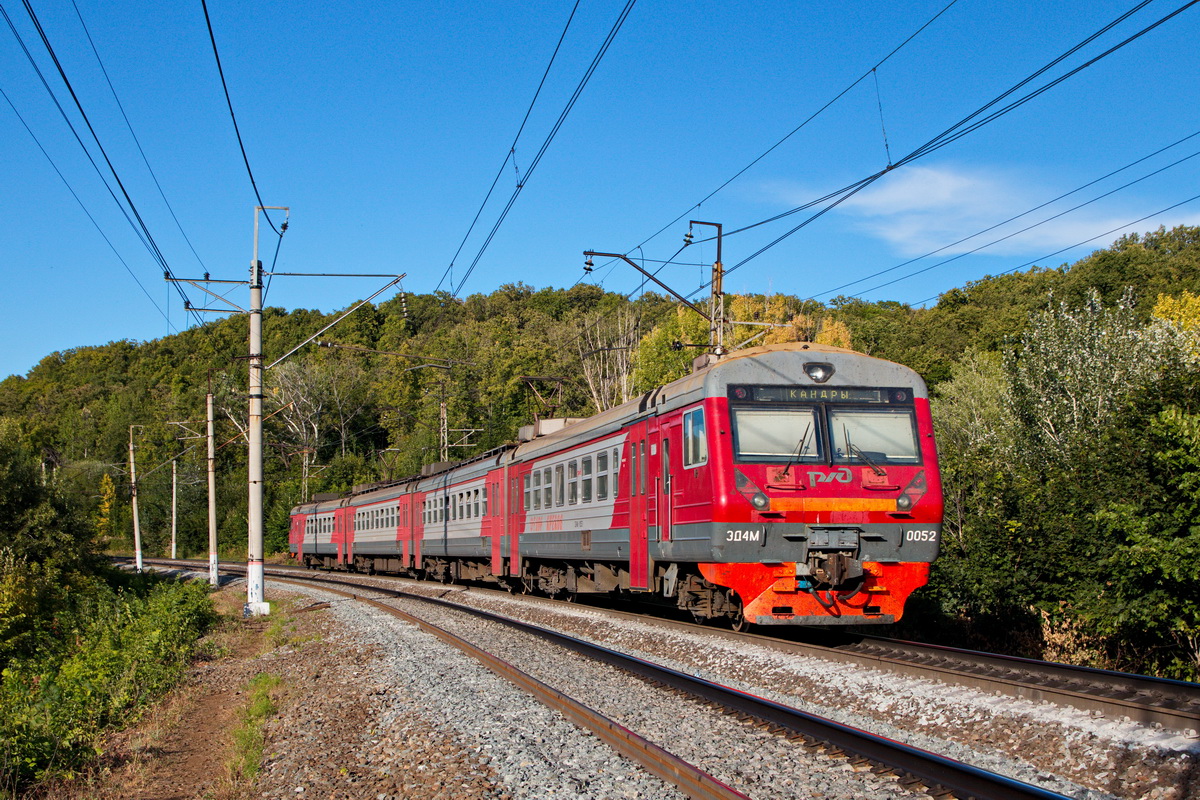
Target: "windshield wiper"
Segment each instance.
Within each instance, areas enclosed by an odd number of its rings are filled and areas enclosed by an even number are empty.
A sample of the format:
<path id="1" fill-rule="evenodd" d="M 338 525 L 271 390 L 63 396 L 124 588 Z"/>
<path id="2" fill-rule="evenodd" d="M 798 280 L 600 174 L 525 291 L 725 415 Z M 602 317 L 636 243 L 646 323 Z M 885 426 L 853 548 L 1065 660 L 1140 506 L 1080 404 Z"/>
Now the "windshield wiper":
<path id="1" fill-rule="evenodd" d="M 875 474 L 879 476 L 885 476 L 886 472 L 859 448 L 851 442 L 850 436 L 847 428 L 843 425 L 843 431 L 848 449 L 870 467 Z"/>
<path id="2" fill-rule="evenodd" d="M 798 462 L 805 449 L 808 437 L 812 428 L 812 424 L 810 421 L 805 429 L 794 453 L 789 460 L 780 474 L 781 476 L 788 475 L 792 466 Z"/>

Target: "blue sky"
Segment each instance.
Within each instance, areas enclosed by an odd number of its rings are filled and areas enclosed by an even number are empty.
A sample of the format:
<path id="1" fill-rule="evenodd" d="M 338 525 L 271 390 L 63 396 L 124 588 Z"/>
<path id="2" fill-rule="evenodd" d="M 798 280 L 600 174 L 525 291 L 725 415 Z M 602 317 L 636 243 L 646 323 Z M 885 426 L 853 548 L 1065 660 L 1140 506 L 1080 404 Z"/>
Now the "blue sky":
<path id="1" fill-rule="evenodd" d="M 873 174 L 908 154 L 1132 8 L 1135 2 L 959 1 L 867 77 L 720 192 L 710 194 L 845 90 L 945 7 L 947 2 L 745 3 L 638 1 L 531 175 L 526 173 L 624 7 L 624 0 L 582 0 L 510 161 L 504 161 L 574 2 L 239 3 L 210 0 L 209 10 L 243 140 L 264 203 L 292 209 L 276 269 L 293 272 L 406 273 L 405 290 L 460 289 L 463 296 L 519 280 L 537 288 L 594 281 L 614 291 L 636 292 L 640 277 L 628 266 L 600 261 L 590 277 L 583 273 L 583 249 L 631 253 L 652 268 L 677 253 L 690 218 L 721 222 L 729 232 L 774 216 Z M 1200 222 L 1200 200 L 1173 207 L 1200 192 L 1200 156 L 1200 135 L 989 233 L 955 244 L 1198 132 L 1199 7 L 1191 9 L 984 127 L 888 174 L 729 274 L 729 292 L 785 292 L 827 300 L 831 292 L 917 304 L 971 280 L 1034 263 L 1054 267 L 1110 244 L 1121 232 Z M 175 275 L 245 279 L 253 245 L 253 194 L 229 117 L 200 4 L 74 0 L 166 200 L 153 180 L 109 90 L 71 0 L 32 0 L 39 20 L 121 180 Z M 50 352 L 122 339 L 149 340 L 189 325 L 180 300 L 81 150 L 6 23 L 0 26 L 0 181 L 1 325 L 0 375 L 23 374 Z M 271 285 L 267 305 L 335 311 L 381 287 L 380 279 L 277 278 Z M 1027 87 L 1033 89 L 1089 60 L 1186 3 L 1155 0 Z M 0 2 L 102 170 L 107 169 L 21 4 Z M 724 263 L 731 268 L 793 228 L 807 215 L 800 213 L 724 238 Z M 703 284 L 716 249 L 708 242 L 690 246 L 659 276 L 685 295 Z M 1144 180 L 977 252 L 964 253 L 1139 179 Z M 448 268 L 501 164 L 496 190 L 447 277 Z M 519 180 L 524 187 L 488 248 L 477 255 Z M 866 277 L 942 247 L 942 252 L 874 278 Z M 275 237 L 264 227 L 262 257 L 269 265 Z"/>

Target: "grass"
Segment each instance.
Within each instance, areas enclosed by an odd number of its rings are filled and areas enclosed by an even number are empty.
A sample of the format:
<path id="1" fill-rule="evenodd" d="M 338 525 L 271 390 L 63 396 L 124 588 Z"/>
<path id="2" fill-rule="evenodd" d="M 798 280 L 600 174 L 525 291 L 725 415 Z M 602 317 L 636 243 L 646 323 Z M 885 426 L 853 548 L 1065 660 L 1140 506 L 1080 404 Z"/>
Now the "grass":
<path id="1" fill-rule="evenodd" d="M 278 708 L 273 693 L 282 682 L 282 677 L 266 673 L 258 673 L 247 686 L 248 702 L 241 715 L 241 723 L 233 732 L 233 752 L 229 764 L 229 770 L 234 783 L 249 783 L 255 780 L 261 767 L 263 753 L 265 746 L 265 724 Z"/>
<path id="2" fill-rule="evenodd" d="M 316 635 L 295 635 L 297 626 L 294 618 L 284 612 L 292 610 L 290 605 L 281 605 L 279 612 L 275 615 L 265 633 L 265 638 L 269 646 L 274 649 L 286 647 L 297 647 L 309 642 L 320 641 L 320 637 Z"/>

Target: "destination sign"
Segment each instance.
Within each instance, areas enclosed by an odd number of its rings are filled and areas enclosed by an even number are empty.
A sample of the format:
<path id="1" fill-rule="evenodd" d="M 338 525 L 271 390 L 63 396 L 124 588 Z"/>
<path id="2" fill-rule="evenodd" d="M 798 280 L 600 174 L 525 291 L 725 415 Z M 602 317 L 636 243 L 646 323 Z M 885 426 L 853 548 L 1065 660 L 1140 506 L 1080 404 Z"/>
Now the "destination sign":
<path id="1" fill-rule="evenodd" d="M 793 386 L 767 385 L 738 385 L 729 387 L 730 400 L 750 402 L 811 403 L 861 403 L 878 404 L 897 403 L 906 404 L 912 402 L 913 394 L 911 389 L 901 388 L 867 387 Z"/>

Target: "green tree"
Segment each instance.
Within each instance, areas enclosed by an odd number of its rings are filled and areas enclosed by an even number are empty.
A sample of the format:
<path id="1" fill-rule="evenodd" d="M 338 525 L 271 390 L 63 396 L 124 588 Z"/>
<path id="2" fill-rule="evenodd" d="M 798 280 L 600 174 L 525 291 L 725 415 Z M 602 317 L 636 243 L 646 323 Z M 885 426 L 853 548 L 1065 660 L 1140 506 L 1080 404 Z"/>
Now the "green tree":
<path id="1" fill-rule="evenodd" d="M 955 367 L 950 380 L 941 384 L 932 405 L 946 507 L 941 551 L 933 573 L 931 589 L 946 613 L 956 618 L 974 620 L 984 629 L 990 627 L 982 621 L 1028 616 L 1023 606 L 1030 596 L 1030 577 L 1022 564 L 1027 553 L 1027 537 L 1016 500 L 1020 495 L 1022 477 L 1011 468 L 1017 453 L 1017 430 L 1011 411 L 1008 379 L 999 354 L 972 350 Z"/>
<path id="2" fill-rule="evenodd" d="M 102 547 L 112 540 L 114 533 L 114 509 L 116 502 L 116 491 L 115 486 L 110 475 L 106 471 L 101 477 L 100 488 L 100 497 L 95 526 L 97 539 Z"/>
<path id="3" fill-rule="evenodd" d="M 687 307 L 678 306 L 674 314 L 668 316 L 640 341 L 634 356 L 634 393 L 640 393 L 687 375 L 691 370 L 692 361 L 704 351 L 695 345 L 708 346 L 710 330 L 708 321 Z"/>

